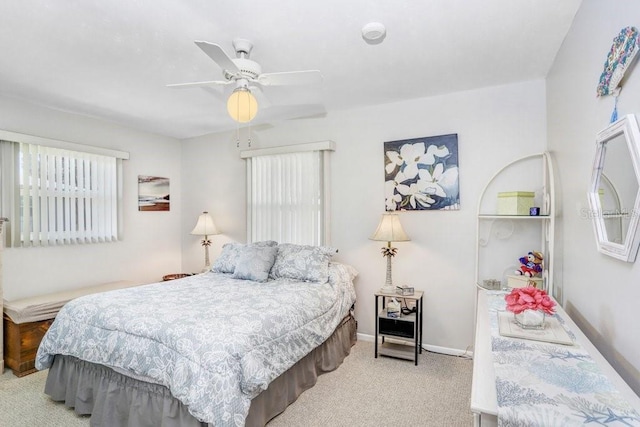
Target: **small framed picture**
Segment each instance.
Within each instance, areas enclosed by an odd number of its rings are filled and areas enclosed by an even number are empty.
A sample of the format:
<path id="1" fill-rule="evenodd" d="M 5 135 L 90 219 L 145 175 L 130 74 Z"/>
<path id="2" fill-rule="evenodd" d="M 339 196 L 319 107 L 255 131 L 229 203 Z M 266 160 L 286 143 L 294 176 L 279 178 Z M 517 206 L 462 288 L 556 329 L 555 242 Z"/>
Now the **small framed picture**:
<path id="1" fill-rule="evenodd" d="M 138 211 L 170 211 L 170 187 L 169 178 L 152 176 L 138 175 Z"/>

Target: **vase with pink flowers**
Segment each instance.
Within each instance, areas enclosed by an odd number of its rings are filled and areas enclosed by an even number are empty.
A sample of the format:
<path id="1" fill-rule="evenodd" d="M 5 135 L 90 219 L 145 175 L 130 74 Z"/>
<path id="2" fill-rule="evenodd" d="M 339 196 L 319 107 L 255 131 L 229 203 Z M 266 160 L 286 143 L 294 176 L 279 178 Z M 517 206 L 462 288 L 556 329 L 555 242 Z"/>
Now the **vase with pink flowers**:
<path id="1" fill-rule="evenodd" d="M 514 320 L 522 329 L 543 329 L 546 314 L 552 315 L 555 311 L 555 303 L 545 291 L 532 286 L 513 288 L 510 293 L 505 296 L 506 306 L 507 310 L 514 313 Z"/>

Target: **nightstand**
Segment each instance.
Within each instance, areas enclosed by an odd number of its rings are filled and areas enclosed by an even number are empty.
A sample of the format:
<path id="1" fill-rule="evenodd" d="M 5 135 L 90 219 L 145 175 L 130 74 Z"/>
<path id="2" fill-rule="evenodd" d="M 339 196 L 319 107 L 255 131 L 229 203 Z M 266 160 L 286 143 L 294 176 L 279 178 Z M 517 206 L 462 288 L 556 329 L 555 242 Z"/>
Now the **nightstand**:
<path id="1" fill-rule="evenodd" d="M 423 291 L 415 291 L 413 295 L 402 295 L 379 292 L 375 292 L 375 359 L 379 356 L 377 354 L 409 360 L 413 360 L 416 366 L 418 363 L 418 354 L 422 354 L 422 327 Z M 407 315 L 402 314 L 397 318 L 387 317 L 386 300 L 394 297 L 401 302 L 401 307 L 405 307 L 405 301 L 409 305 L 415 305 L 415 311 Z M 391 338 L 398 343 L 393 343 L 385 340 L 385 338 Z M 408 343 L 412 345 L 405 345 Z"/>

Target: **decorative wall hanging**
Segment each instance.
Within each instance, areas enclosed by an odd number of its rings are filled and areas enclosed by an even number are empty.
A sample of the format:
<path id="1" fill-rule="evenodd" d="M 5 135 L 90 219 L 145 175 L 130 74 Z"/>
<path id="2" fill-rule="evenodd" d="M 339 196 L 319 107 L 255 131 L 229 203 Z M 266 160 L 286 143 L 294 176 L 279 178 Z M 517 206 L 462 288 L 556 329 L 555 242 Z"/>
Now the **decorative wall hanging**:
<path id="1" fill-rule="evenodd" d="M 406 210 L 459 210 L 458 148 L 458 142 L 457 133 L 438 136 L 384 142 L 385 162 L 385 202 L 387 211 Z"/>
<path id="2" fill-rule="evenodd" d="M 614 104 L 614 108 L 611 117 L 611 123 L 617 120 L 617 98 L 621 89 L 619 85 L 625 73 L 629 68 L 638 52 L 638 30 L 634 27 L 627 27 L 622 29 L 618 35 L 613 39 L 613 43 L 604 65 L 604 69 L 600 77 L 597 89 L 597 96 L 613 95 L 615 97 Z"/>
<path id="3" fill-rule="evenodd" d="M 138 211 L 170 211 L 170 187 L 169 178 L 138 175 L 138 188 L 139 192 L 138 201 Z"/>

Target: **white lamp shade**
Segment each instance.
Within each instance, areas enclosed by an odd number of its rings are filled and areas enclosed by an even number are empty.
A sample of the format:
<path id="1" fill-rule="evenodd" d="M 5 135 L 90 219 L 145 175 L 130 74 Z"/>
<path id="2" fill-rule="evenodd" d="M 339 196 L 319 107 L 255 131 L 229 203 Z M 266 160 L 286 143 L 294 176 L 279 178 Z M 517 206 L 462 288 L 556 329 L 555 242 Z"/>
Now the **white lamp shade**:
<path id="1" fill-rule="evenodd" d="M 203 212 L 199 217 L 196 225 L 190 234 L 195 235 L 213 235 L 220 234 L 215 225 L 211 216 L 207 212 Z"/>
<path id="2" fill-rule="evenodd" d="M 244 87 L 240 87 L 235 89 L 228 99 L 227 104 L 227 110 L 231 117 L 237 122 L 244 123 L 248 122 L 254 119 L 258 110 L 258 104 L 256 99 L 249 89 Z"/>
<path id="3" fill-rule="evenodd" d="M 393 213 L 387 213 L 383 214 L 380 222 L 375 232 L 370 238 L 370 240 L 391 242 L 406 241 L 410 240 L 404 231 L 400 222 L 398 214 Z"/>

